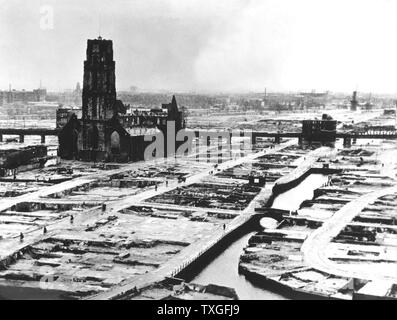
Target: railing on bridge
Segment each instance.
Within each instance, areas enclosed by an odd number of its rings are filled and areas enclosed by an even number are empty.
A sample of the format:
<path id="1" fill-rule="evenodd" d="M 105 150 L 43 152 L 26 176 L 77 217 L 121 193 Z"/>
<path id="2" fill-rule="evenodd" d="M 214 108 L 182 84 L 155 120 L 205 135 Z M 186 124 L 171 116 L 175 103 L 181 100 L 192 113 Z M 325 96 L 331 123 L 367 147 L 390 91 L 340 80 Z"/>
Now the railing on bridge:
<path id="1" fill-rule="evenodd" d="M 357 132 L 357 134 L 362 135 L 379 135 L 381 136 L 386 135 L 388 136 L 395 135 L 397 134 L 397 130 L 393 127 L 391 128 L 369 128 L 369 129 L 365 131 L 361 131 Z"/>
<path id="2" fill-rule="evenodd" d="M 371 127 L 367 127 L 357 130 L 347 132 L 343 132 L 339 133 L 336 134 L 337 138 L 360 138 L 383 139 L 392 139 L 397 138 L 397 129 L 393 126 L 375 126 Z"/>

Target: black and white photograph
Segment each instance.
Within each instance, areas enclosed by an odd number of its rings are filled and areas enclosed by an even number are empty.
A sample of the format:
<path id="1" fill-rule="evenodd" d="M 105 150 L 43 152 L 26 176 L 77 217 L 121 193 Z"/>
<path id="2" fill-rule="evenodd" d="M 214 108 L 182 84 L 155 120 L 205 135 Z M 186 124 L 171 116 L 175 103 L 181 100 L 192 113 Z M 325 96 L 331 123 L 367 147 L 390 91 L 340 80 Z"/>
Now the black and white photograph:
<path id="1" fill-rule="evenodd" d="M 175 319 L 218 316 L 234 319 L 250 308 L 242 300 L 371 300 L 397 300 L 397 0 L 0 0 L 0 300 L 128 300 L 132 306 L 147 303 L 144 311 L 155 320 L 171 315 Z"/>

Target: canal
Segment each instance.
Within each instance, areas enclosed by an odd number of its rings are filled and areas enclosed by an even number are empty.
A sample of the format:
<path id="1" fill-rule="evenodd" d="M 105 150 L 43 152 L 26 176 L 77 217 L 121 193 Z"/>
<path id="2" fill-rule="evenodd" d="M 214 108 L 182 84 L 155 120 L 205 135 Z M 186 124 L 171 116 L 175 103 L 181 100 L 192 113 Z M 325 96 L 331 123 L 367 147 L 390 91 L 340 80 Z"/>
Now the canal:
<path id="1" fill-rule="evenodd" d="M 268 289 L 258 287 L 246 280 L 244 276 L 239 274 L 238 270 L 239 258 L 247 244 L 250 237 L 256 233 L 255 231 L 250 231 L 233 242 L 198 273 L 193 279 L 189 279 L 191 282 L 205 285 L 210 283 L 223 286 L 231 287 L 235 289 L 239 299 L 246 300 L 281 300 L 287 298 Z M 308 200 L 313 198 L 314 190 L 322 186 L 328 179 L 327 175 L 317 174 L 311 174 L 297 186 L 281 194 L 275 198 L 272 207 L 273 208 L 288 210 L 298 210 L 300 205 L 303 201 Z"/>
<path id="2" fill-rule="evenodd" d="M 298 210 L 303 201 L 312 199 L 314 195 L 314 191 L 320 187 L 328 181 L 328 176 L 321 174 L 311 174 L 303 180 L 300 184 L 293 188 L 277 196 L 273 201 L 272 208 L 276 209 L 289 210 L 291 211 Z"/>

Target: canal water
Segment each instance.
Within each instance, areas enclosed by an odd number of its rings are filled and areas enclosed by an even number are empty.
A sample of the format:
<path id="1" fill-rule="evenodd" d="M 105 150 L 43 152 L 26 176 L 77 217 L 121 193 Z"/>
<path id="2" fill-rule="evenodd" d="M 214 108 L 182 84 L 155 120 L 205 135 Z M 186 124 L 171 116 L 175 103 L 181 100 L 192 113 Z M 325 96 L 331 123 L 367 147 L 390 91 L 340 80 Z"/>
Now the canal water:
<path id="1" fill-rule="evenodd" d="M 238 273 L 239 256 L 243 253 L 243 249 L 247 246 L 249 238 L 256 233 L 252 231 L 244 235 L 235 241 L 209 264 L 203 268 L 190 282 L 205 285 L 210 283 L 223 286 L 231 287 L 235 289 L 239 299 L 246 300 L 284 300 L 288 298 L 269 290 L 255 286 L 242 275 Z M 297 186 L 281 194 L 275 198 L 272 208 L 291 210 L 298 210 L 301 203 L 306 200 L 313 199 L 314 190 L 322 186 L 328 179 L 327 175 L 315 174 L 311 174 Z"/>
<path id="2" fill-rule="evenodd" d="M 39 288 L 18 287 L 4 286 L 0 286 L 0 300 L 64 300 L 64 292 L 56 290 L 47 290 Z"/>
<path id="3" fill-rule="evenodd" d="M 239 258 L 243 251 L 243 248 L 247 246 L 249 238 L 257 232 L 250 232 L 235 241 L 199 273 L 191 282 L 205 285 L 209 283 L 234 288 L 240 300 L 276 300 L 287 299 L 280 295 L 255 286 L 250 282 L 243 275 L 239 275 L 238 270 Z"/>
<path id="4" fill-rule="evenodd" d="M 320 187 L 328 181 L 328 176 L 321 174 L 311 174 L 306 178 L 297 186 L 277 196 L 273 201 L 272 208 L 276 209 L 289 210 L 293 211 L 298 210 L 303 201 L 312 199 L 314 195 L 314 190 Z"/>

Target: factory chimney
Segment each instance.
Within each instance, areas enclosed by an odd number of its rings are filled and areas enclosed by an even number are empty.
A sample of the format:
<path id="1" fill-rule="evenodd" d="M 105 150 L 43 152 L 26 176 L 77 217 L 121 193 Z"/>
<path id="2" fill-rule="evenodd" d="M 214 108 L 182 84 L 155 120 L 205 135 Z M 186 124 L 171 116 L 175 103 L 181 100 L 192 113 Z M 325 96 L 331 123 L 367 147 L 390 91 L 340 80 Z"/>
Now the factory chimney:
<path id="1" fill-rule="evenodd" d="M 357 111 L 357 107 L 358 103 L 357 98 L 357 91 L 353 91 L 352 101 L 351 99 L 350 103 L 351 102 L 350 110 L 353 111 Z"/>

